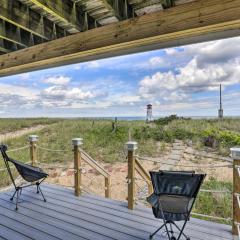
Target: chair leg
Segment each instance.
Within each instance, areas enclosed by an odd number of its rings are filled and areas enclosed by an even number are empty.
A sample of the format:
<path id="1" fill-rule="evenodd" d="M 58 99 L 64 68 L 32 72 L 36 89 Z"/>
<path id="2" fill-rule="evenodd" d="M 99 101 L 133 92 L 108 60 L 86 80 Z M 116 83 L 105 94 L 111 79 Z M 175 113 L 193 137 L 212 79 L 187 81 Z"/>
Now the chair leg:
<path id="1" fill-rule="evenodd" d="M 35 193 L 39 194 L 39 182 L 36 183 L 37 188 L 37 192 Z"/>
<path id="2" fill-rule="evenodd" d="M 44 202 L 46 202 L 46 200 L 40 187 L 40 183 L 38 186 L 37 184 L 38 190 L 41 194 L 43 198 Z"/>
<path id="3" fill-rule="evenodd" d="M 15 191 L 11 198 L 10 199 L 12 202 L 13 200 L 13 199 L 16 194 L 18 190 L 15 190 Z"/>
<path id="4" fill-rule="evenodd" d="M 18 208 L 18 204 L 19 196 L 19 192 L 20 188 L 19 190 L 18 188 L 17 193 L 16 205 L 15 209 L 17 212 Z"/>
<path id="5" fill-rule="evenodd" d="M 156 231 L 149 236 L 150 239 L 152 239 L 155 234 L 161 230 L 164 226 L 164 224 L 162 224 Z"/>
<path id="6" fill-rule="evenodd" d="M 172 226 L 173 222 L 172 221 L 170 221 L 166 223 L 169 223 L 170 227 L 170 231 L 169 232 L 171 233 L 172 237 L 171 237 L 173 240 L 174 236 L 174 232 Z"/>
<path id="7" fill-rule="evenodd" d="M 171 240 L 171 239 L 167 225 L 167 222 L 165 218 L 162 206 L 160 199 L 159 200 L 159 204 L 162 216 L 164 222 L 163 226 L 164 224 L 168 237 L 168 239 Z"/>
<path id="8" fill-rule="evenodd" d="M 190 236 L 189 238 L 183 231 L 187 222 L 187 221 L 186 219 L 181 229 L 177 226 L 175 222 L 173 222 L 174 226 L 180 231 L 178 238 L 176 239 L 179 240 L 182 234 L 186 239 L 186 240 L 190 240 Z"/>

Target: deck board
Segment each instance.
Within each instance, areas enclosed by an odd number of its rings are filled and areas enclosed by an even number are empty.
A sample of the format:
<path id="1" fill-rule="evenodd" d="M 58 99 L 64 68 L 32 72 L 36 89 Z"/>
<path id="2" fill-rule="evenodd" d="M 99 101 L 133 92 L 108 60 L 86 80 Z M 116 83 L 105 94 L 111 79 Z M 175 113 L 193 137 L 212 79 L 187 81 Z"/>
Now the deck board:
<path id="1" fill-rule="evenodd" d="M 46 184 L 41 187 L 48 202 L 43 202 L 40 195 L 36 194 L 36 188 L 24 189 L 21 198 L 22 202 L 19 205 L 19 209 L 16 213 L 13 203 L 9 199 L 13 191 L 0 192 L 0 240 L 3 239 L 11 240 L 20 239 L 26 240 L 30 239 L 43 240 L 54 240 L 58 239 L 67 240 L 80 240 L 84 239 L 89 240 L 108 240 L 112 239 L 119 240 L 127 240 L 148 239 L 150 233 L 160 226 L 161 222 L 153 217 L 151 209 L 141 206 L 137 206 L 135 210 L 128 210 L 126 202 L 117 201 L 103 198 L 98 196 L 86 194 L 80 197 L 73 196 L 73 190 L 54 185 Z M 187 225 L 185 232 L 191 239 L 202 240 L 232 240 L 231 226 L 201 220 L 193 218 Z M 167 240 L 160 233 L 153 239 L 158 239 Z"/>

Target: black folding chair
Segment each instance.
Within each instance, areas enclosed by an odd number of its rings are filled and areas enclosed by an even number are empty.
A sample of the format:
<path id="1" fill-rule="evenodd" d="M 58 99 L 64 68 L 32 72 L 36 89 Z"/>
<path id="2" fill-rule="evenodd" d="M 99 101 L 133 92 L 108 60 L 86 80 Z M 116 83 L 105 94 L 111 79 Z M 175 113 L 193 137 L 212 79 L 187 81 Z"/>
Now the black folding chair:
<path id="1" fill-rule="evenodd" d="M 17 193 L 16 206 L 16 208 L 14 209 L 18 210 L 18 205 L 19 195 L 21 195 L 23 187 L 24 188 L 29 187 L 36 184 L 37 188 L 37 193 L 41 193 L 41 194 L 43 198 L 44 202 L 46 202 L 46 200 L 44 196 L 40 187 L 40 184 L 47 178 L 48 174 L 44 172 L 41 168 L 35 167 L 10 158 L 8 156 L 6 152 L 7 150 L 7 146 L 3 144 L 0 145 L 0 150 L 5 164 L 10 177 L 15 189 L 14 195 L 10 198 L 11 202 Z M 13 177 L 13 175 L 11 171 L 11 166 L 10 168 L 9 162 L 13 164 L 16 168 L 18 172 L 24 180 L 30 183 L 31 184 L 28 184 L 17 186 Z"/>
<path id="2" fill-rule="evenodd" d="M 198 193 L 201 185 L 206 175 L 204 174 L 195 174 L 195 172 L 173 171 L 161 171 L 157 172 L 151 171 L 150 174 L 154 190 L 154 193 L 147 198 L 147 200 L 152 206 L 153 213 L 156 218 L 163 219 L 163 223 L 154 233 L 150 235 L 150 240 L 158 232 L 159 232 L 164 226 L 169 240 L 179 240 L 182 235 L 188 240 L 191 238 L 187 236 L 183 232 L 187 222 L 190 220 L 190 214 Z M 177 239 L 174 235 L 173 227 L 174 225 L 179 232 Z M 184 222 L 181 228 L 174 221 L 184 221 Z"/>

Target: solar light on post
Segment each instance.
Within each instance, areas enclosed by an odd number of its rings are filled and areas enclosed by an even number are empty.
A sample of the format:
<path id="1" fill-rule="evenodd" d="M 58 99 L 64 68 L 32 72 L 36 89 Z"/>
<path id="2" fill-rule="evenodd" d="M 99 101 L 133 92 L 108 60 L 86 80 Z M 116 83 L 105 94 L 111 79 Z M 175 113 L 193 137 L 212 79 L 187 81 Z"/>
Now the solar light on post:
<path id="1" fill-rule="evenodd" d="M 233 235 L 240 236 L 240 147 L 235 147 L 230 149 L 231 153 L 231 156 L 233 160 L 233 216 L 232 231 Z"/>
<path id="2" fill-rule="evenodd" d="M 37 159 L 37 155 L 36 150 L 37 146 L 36 144 L 38 140 L 38 136 L 36 135 L 30 135 L 28 139 L 29 139 L 30 147 L 30 158 L 32 166 L 35 166 L 36 164 Z"/>
<path id="3" fill-rule="evenodd" d="M 71 140 L 73 141 L 72 142 L 74 149 L 73 148 L 74 154 L 74 167 L 75 171 L 74 176 L 74 182 L 75 194 L 76 196 L 80 196 L 81 194 L 81 154 L 80 147 L 83 143 L 83 139 L 81 138 L 75 138 Z"/>
<path id="4" fill-rule="evenodd" d="M 127 176 L 128 182 L 128 207 L 129 209 L 133 209 L 134 207 L 135 189 L 135 152 L 137 149 L 137 142 L 130 141 L 126 143 L 127 147 L 128 155 L 127 154 L 128 162 L 128 178 Z"/>

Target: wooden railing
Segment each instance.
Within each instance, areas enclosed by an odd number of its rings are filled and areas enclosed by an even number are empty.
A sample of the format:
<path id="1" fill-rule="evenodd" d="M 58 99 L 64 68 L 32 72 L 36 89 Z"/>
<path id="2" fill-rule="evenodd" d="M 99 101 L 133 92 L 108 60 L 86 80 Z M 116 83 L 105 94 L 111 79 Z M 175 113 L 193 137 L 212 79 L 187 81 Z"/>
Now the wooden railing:
<path id="1" fill-rule="evenodd" d="M 232 223 L 233 235 L 238 235 L 240 239 L 240 148 L 233 148 L 231 149 L 232 155 L 231 153 L 233 160 L 233 221 Z"/>
<path id="2" fill-rule="evenodd" d="M 212 192 L 220 194 L 222 193 L 225 194 L 225 193 L 232 194 L 233 200 L 232 228 L 233 235 L 238 235 L 240 238 L 240 148 L 231 149 L 232 162 L 229 164 L 229 157 L 227 164 L 211 165 L 196 165 L 196 170 L 200 167 L 207 168 L 212 168 L 233 167 L 233 193 L 225 191 L 209 190 L 201 189 L 202 192 Z M 131 141 L 126 143 L 128 152 L 127 156 L 128 160 L 128 174 L 127 178 L 128 186 L 128 209 L 134 209 L 136 200 L 136 192 L 135 188 L 136 182 L 136 174 L 137 172 L 146 183 L 148 187 L 148 193 L 151 194 L 153 190 L 152 186 L 148 172 L 144 169 L 143 165 L 139 161 L 140 157 L 137 156 L 136 151 L 138 147 L 136 142 Z M 196 213 L 195 215 L 208 218 L 209 217 L 218 220 L 230 220 L 224 218 L 205 215 Z M 170 163 L 158 162 L 164 165 L 171 165 Z M 193 166 L 186 166 L 182 165 L 182 167 L 195 167 Z M 142 160 L 149 160 L 146 158 L 142 158 Z M 153 161 L 151 158 L 149 161 Z"/>
<path id="3" fill-rule="evenodd" d="M 72 140 L 73 149 L 74 169 L 74 186 L 75 194 L 76 196 L 80 196 L 82 192 L 82 165 L 83 161 L 93 168 L 94 169 L 101 175 L 104 177 L 105 193 L 105 197 L 110 199 L 111 195 L 111 177 L 109 173 L 105 170 L 103 166 L 102 166 L 81 148 L 81 146 L 83 143 L 83 139 L 81 138 L 75 138 L 73 139 Z M 31 163 L 33 166 L 37 164 L 37 150 L 38 146 L 37 144 L 38 140 L 38 136 L 36 135 L 31 135 L 30 137 L 29 135 L 30 151 L 30 155 Z M 57 150 L 42 148 L 43 149 L 51 151 L 63 151 L 61 150 Z"/>
<path id="4" fill-rule="evenodd" d="M 82 144 L 82 139 L 80 138 L 76 138 L 72 140 L 72 141 L 74 148 L 74 161 L 75 177 L 75 181 L 74 185 L 75 189 L 75 195 L 80 197 L 81 193 L 81 180 L 82 170 L 81 165 L 83 160 L 105 178 L 105 196 L 106 198 L 110 198 L 111 194 L 111 187 L 110 174 L 96 161 L 93 158 L 80 148 Z"/>
<path id="5" fill-rule="evenodd" d="M 105 193 L 105 197 L 110 198 L 111 196 L 111 177 L 109 173 L 96 161 L 87 153 L 81 149 L 83 139 L 79 138 L 74 138 L 76 139 L 72 139 L 73 148 L 74 170 L 74 188 L 76 197 L 82 195 L 82 163 L 85 162 L 94 169 L 101 175 L 104 177 Z M 137 156 L 136 151 L 138 147 L 136 142 L 131 141 L 126 143 L 127 147 L 128 171 L 127 179 L 128 189 L 127 197 L 128 203 L 128 209 L 134 209 L 136 201 L 136 172 L 146 182 L 148 189 L 148 194 L 152 194 L 153 190 L 149 173 L 145 169 L 139 160 L 145 160 L 154 161 L 151 159 L 147 159 L 142 157 Z M 232 195 L 233 201 L 232 228 L 233 235 L 237 235 L 240 236 L 240 148 L 231 148 L 232 163 L 228 162 L 227 164 L 217 165 L 195 165 L 196 169 L 201 167 L 206 168 L 231 167 L 233 168 L 233 191 Z M 29 145 L 31 165 L 36 165 L 40 163 L 37 160 L 37 148 L 41 148 L 37 144 L 38 140 L 38 136 L 32 134 L 29 138 Z M 220 194 L 225 191 L 209 190 L 201 189 L 201 191 L 206 192 L 216 192 Z M 196 215 L 213 218 L 221 220 L 222 218 L 215 217 L 196 213 Z M 171 165 L 170 163 L 158 162 L 164 165 Z M 23 147 L 15 150 L 26 149 L 27 145 Z M 177 165 L 184 167 L 195 167 L 191 166 Z M 53 151 L 65 151 L 63 150 L 50 150 Z M 8 152 L 15 151 L 14 149 Z M 2 172 L 5 169 L 1 169 Z"/>

